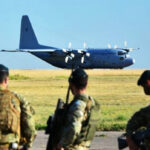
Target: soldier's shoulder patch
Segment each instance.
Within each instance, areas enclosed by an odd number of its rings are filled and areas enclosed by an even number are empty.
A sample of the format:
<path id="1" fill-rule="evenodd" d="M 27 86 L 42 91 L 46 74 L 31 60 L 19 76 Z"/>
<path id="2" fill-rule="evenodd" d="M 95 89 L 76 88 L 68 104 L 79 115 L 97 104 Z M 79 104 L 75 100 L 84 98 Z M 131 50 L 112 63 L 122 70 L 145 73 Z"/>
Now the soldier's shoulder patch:
<path id="1" fill-rule="evenodd" d="M 81 100 L 77 100 L 74 104 L 75 105 L 82 105 L 82 101 Z"/>
<path id="2" fill-rule="evenodd" d="M 84 101 L 80 100 L 76 100 L 74 103 L 75 106 L 86 106 L 86 103 Z"/>
<path id="3" fill-rule="evenodd" d="M 80 100 L 76 100 L 72 105 L 70 109 L 71 109 L 71 111 L 75 110 L 76 109 L 85 109 L 86 105 L 86 103 L 84 101 Z"/>

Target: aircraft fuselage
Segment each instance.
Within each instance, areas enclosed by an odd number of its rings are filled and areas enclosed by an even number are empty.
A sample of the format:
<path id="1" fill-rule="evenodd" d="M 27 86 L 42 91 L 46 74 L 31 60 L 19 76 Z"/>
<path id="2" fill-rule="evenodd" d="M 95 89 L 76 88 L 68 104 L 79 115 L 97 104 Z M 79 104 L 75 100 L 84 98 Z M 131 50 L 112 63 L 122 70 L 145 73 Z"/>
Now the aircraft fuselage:
<path id="1" fill-rule="evenodd" d="M 91 69 L 96 68 L 94 69 L 103 68 L 112 68 L 116 69 L 117 68 L 119 69 L 130 66 L 130 65 L 134 64 L 135 60 L 128 55 L 123 53 L 123 51 L 120 49 L 95 49 L 89 48 L 85 51 L 90 54 L 90 57 L 86 57 L 85 55 L 85 59 L 84 63 L 81 63 L 81 54 L 78 53 L 77 50 L 70 50 L 74 55 L 75 53 L 75 57 L 71 59 L 70 58 L 66 64 L 65 60 L 66 54 L 62 51 L 58 49 L 57 51 L 51 52 L 32 52 L 30 53 L 49 63 L 56 67 L 65 68 L 69 69 L 73 67 L 79 67 L 77 66 L 87 69 Z M 120 53 L 121 51 L 122 53 Z"/>

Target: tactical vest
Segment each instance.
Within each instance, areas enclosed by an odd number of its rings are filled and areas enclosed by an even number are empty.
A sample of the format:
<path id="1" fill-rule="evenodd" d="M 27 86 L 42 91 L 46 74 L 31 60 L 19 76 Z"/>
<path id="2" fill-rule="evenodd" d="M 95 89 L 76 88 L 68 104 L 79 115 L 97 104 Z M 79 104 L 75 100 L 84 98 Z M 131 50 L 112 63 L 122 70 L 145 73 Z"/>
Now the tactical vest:
<path id="1" fill-rule="evenodd" d="M 7 90 L 0 90 L 0 131 L 2 139 L 1 137 L 0 139 L 0 143 L 7 143 L 7 139 L 8 140 L 5 136 L 2 135 L 10 136 L 8 135 L 17 135 L 19 139 L 20 137 L 20 106 L 20 102 L 18 98 L 11 92 Z"/>
<path id="2" fill-rule="evenodd" d="M 100 112 L 100 106 L 98 102 L 91 97 L 90 96 L 88 97 L 82 96 L 84 95 L 78 95 L 80 96 L 76 96 L 75 98 L 83 101 L 86 103 L 85 113 L 87 113 L 87 118 L 86 120 L 82 122 L 82 126 L 80 134 L 78 135 L 74 143 L 75 145 L 78 144 L 82 143 L 84 141 L 91 141 L 93 138 L 95 134 L 96 129 L 98 124 L 99 118 L 100 117 L 98 112 Z"/>

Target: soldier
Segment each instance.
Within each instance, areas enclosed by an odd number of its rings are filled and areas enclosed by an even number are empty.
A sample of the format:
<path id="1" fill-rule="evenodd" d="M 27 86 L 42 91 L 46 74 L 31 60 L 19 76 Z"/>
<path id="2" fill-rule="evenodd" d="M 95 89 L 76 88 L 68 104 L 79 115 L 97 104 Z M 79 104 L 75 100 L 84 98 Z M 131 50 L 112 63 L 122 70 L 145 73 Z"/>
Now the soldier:
<path id="1" fill-rule="evenodd" d="M 127 125 L 126 129 L 127 135 L 127 140 L 129 147 L 130 150 L 139 150 L 138 146 L 134 143 L 131 137 L 132 133 L 136 131 L 142 127 L 150 127 L 150 106 L 146 106 L 148 107 L 145 107 L 136 112 L 131 118 L 128 122 Z M 137 83 L 140 86 L 142 86 L 146 95 L 150 95 L 150 70 L 146 70 L 146 72 L 145 70 L 139 79 Z M 147 143 L 150 143 L 150 139 L 145 139 L 145 140 L 148 150 L 150 150 L 150 145 Z"/>
<path id="2" fill-rule="evenodd" d="M 24 148 L 29 149 L 31 146 L 36 134 L 34 121 L 33 117 L 34 113 L 33 109 L 27 101 L 17 94 L 8 90 L 9 71 L 8 68 L 3 65 L 0 64 L 0 150 L 17 150 L 21 146 L 20 143 L 24 145 Z"/>
<path id="3" fill-rule="evenodd" d="M 62 131 L 61 137 L 56 149 L 59 150 L 88 150 L 95 133 L 97 124 L 99 119 L 99 113 L 98 115 L 99 108 L 99 104 L 91 97 L 86 94 L 86 89 L 88 81 L 88 76 L 84 70 L 80 69 L 75 69 L 72 73 L 69 79 L 69 86 L 70 84 L 71 91 L 74 96 L 72 102 L 68 105 L 66 114 L 65 119 L 66 117 L 65 122 Z"/>

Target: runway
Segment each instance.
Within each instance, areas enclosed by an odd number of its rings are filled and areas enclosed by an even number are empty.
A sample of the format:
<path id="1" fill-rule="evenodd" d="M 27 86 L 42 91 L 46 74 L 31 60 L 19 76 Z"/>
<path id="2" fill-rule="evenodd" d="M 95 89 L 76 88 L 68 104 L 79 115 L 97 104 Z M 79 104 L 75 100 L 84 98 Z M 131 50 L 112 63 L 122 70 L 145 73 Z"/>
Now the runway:
<path id="1" fill-rule="evenodd" d="M 121 132 L 96 132 L 96 134 L 92 143 L 90 150 L 117 150 L 118 148 L 117 141 L 117 137 L 121 135 L 123 133 Z M 44 150 L 46 149 L 46 145 L 48 137 L 48 135 L 46 135 L 45 136 L 44 131 L 38 131 L 36 139 L 34 142 L 33 147 L 32 149 L 35 150 Z M 127 148 L 123 150 L 128 150 L 128 148 Z"/>

